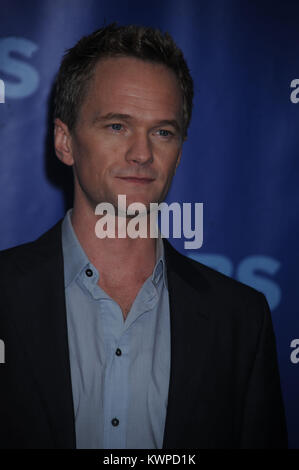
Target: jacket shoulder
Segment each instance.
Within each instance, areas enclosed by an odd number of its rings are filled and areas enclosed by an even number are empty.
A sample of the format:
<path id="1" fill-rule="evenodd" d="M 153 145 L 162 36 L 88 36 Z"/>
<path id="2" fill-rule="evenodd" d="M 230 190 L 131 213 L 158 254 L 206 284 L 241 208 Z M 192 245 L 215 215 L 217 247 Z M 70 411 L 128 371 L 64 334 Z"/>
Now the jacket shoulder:
<path id="1" fill-rule="evenodd" d="M 175 291 L 187 284 L 192 287 L 193 296 L 215 320 L 224 330 L 229 325 L 238 323 L 238 325 L 243 324 L 242 328 L 248 328 L 256 330 L 260 329 L 265 319 L 271 318 L 271 313 L 266 298 L 263 293 L 247 285 L 217 271 L 180 253 L 172 247 L 169 242 L 165 242 L 165 255 L 169 262 L 168 271 L 171 277 L 173 270 L 176 274 Z"/>
<path id="2" fill-rule="evenodd" d="M 241 295 L 249 296 L 264 295 L 256 289 L 245 284 L 218 271 L 177 251 L 167 240 L 165 244 L 167 254 L 171 261 L 171 266 L 176 266 L 195 287 L 200 283 L 205 285 L 206 289 L 216 289 L 221 292 L 222 291 L 229 295 L 233 292 L 237 292 Z"/>
<path id="3" fill-rule="evenodd" d="M 61 228 L 62 218 L 55 225 L 35 240 L 11 248 L 5 249 L 0 251 L 1 277 L 6 276 L 10 273 L 13 275 L 17 272 L 22 272 L 26 273 L 27 270 L 32 270 L 36 265 L 40 266 L 41 263 L 51 259 L 55 253 L 58 253 L 61 246 Z"/>

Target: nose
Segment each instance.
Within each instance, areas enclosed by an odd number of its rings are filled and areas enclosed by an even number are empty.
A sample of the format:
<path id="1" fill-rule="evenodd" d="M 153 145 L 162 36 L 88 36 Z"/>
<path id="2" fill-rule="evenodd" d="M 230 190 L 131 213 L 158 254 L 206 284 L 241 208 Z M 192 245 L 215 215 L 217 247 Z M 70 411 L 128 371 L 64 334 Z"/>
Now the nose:
<path id="1" fill-rule="evenodd" d="M 126 161 L 129 163 L 137 163 L 143 165 L 153 162 L 152 144 L 148 135 L 144 133 L 140 132 L 135 134 L 130 142 L 130 146 L 126 153 Z"/>

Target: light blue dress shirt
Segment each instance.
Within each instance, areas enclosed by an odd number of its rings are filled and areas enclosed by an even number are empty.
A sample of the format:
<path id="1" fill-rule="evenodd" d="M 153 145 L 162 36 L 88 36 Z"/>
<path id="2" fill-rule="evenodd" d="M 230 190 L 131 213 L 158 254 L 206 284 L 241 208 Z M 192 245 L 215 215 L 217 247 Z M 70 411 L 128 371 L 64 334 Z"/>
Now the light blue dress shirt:
<path id="1" fill-rule="evenodd" d="M 156 264 L 152 274 L 144 283 L 137 296 L 125 321 L 120 307 L 98 284 L 100 273 L 89 261 L 78 240 L 72 226 L 69 209 L 62 223 L 62 238 L 68 335 L 75 420 L 76 448 L 135 449 L 142 448 L 149 449 L 162 448 L 167 405 L 170 373 L 170 326 L 169 301 L 163 243 L 162 238 L 157 238 L 156 251 Z"/>

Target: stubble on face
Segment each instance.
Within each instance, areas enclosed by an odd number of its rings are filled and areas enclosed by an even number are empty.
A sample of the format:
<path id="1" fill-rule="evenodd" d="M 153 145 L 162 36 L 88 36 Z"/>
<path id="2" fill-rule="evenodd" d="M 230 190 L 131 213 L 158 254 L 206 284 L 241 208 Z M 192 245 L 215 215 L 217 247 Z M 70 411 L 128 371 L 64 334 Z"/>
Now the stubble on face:
<path id="1" fill-rule="evenodd" d="M 75 187 L 75 203 L 85 206 L 94 212 L 96 205 L 102 202 L 108 202 L 117 208 L 118 194 L 126 195 L 128 205 L 133 202 L 142 202 L 148 210 L 151 202 L 161 203 L 169 190 L 175 170 L 180 158 L 182 145 L 182 97 L 177 80 L 173 72 L 162 65 L 142 61 L 134 58 L 123 57 L 102 60 L 97 64 L 80 111 L 75 129 L 72 135 L 72 148 L 74 163 Z"/>

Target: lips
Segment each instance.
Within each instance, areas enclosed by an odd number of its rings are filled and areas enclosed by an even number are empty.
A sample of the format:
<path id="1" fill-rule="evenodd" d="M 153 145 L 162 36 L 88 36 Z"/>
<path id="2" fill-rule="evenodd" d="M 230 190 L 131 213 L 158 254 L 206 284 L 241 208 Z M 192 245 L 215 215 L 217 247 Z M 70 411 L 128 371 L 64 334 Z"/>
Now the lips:
<path id="1" fill-rule="evenodd" d="M 148 184 L 155 180 L 153 178 L 141 177 L 117 177 L 120 179 L 127 182 L 131 183 L 144 184 Z"/>

